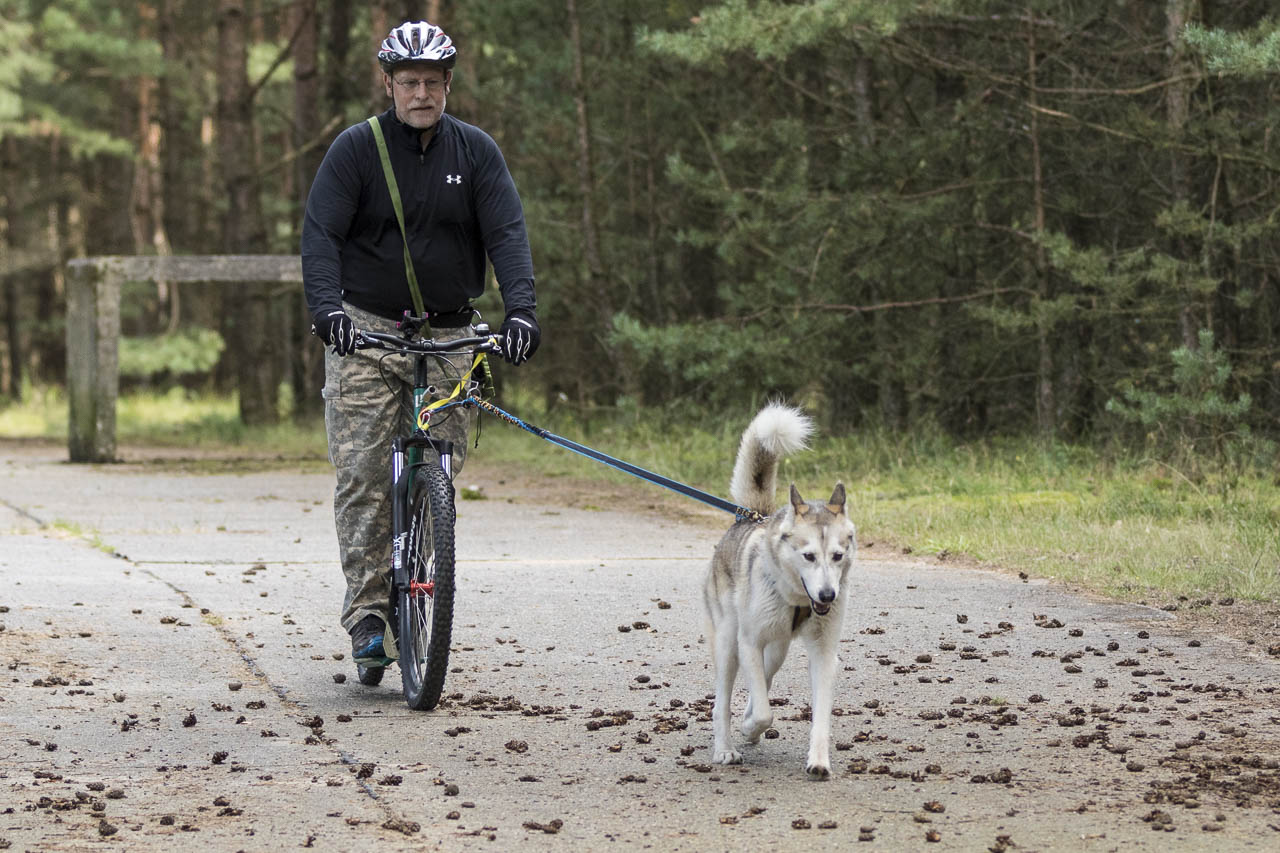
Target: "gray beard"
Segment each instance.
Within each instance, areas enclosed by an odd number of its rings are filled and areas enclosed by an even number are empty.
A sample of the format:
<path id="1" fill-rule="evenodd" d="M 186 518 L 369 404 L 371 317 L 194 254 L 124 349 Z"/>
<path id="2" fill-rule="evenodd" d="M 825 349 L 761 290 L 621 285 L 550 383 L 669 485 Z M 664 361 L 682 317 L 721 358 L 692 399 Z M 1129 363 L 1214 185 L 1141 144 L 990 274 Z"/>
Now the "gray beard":
<path id="1" fill-rule="evenodd" d="M 433 130 L 439 122 L 441 116 L 445 113 L 446 109 L 447 96 L 442 94 L 437 105 L 438 109 L 436 119 L 431 125 L 424 127 L 417 127 L 411 124 L 400 113 L 397 106 L 396 113 L 397 118 L 403 123 L 423 132 Z"/>

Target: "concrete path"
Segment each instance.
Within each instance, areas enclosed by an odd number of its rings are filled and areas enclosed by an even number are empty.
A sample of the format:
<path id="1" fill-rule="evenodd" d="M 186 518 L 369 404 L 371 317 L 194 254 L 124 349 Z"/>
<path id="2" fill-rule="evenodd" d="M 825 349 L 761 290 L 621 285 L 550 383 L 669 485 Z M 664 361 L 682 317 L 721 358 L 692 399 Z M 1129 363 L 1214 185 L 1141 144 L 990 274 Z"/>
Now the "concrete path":
<path id="1" fill-rule="evenodd" d="M 201 459 L 124 449 L 125 464 L 72 467 L 57 446 L 0 443 L 0 849 L 257 850 L 876 850 L 1275 850 L 1280 848 L 1280 662 L 1264 648 L 1189 630 L 1168 612 L 1085 600 L 1049 584 L 927 561 L 860 561 L 844 635 L 831 780 L 805 779 L 807 690 L 803 652 L 795 650 L 776 681 L 776 729 L 735 768 L 709 764 L 711 676 L 699 609 L 700 578 L 725 519 L 620 508 L 609 494 L 502 481 L 479 453 L 461 477 L 489 497 L 459 502 L 459 588 L 447 699 L 429 715 L 407 711 L 394 667 L 379 689 L 356 684 L 347 635 L 335 624 L 341 596 L 327 464 Z"/>

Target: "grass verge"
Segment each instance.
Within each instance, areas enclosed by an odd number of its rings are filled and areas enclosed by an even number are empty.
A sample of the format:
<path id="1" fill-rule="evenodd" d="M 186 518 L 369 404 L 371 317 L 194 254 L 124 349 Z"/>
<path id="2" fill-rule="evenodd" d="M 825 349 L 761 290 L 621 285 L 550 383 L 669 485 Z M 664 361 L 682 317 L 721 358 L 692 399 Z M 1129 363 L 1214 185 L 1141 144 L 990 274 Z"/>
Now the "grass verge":
<path id="1" fill-rule="evenodd" d="M 850 513 L 859 527 L 860 540 L 887 543 L 914 554 L 961 556 L 1004 569 L 1060 580 L 1115 598 L 1164 605 L 1178 601 L 1231 597 L 1257 601 L 1280 601 L 1280 484 L 1271 470 L 1208 475 L 1195 483 L 1159 461 L 1144 459 L 1114 459 L 1093 448 L 1012 440 L 960 443 L 939 435 L 874 433 L 836 438 L 817 437 L 811 450 L 786 460 L 779 478 L 794 481 L 806 498 L 826 498 L 838 479 L 848 488 Z M 609 418 L 580 418 L 554 411 L 538 413 L 535 423 L 565 437 L 717 495 L 726 496 L 734 452 L 750 413 L 728 421 L 690 426 L 677 415 L 613 413 Z M 499 458 L 553 476 L 567 473 L 624 483 L 629 477 L 512 428 L 487 421 L 480 448 L 488 458 Z M 536 401 L 519 400 L 511 408 L 519 414 L 539 408 Z"/>
<path id="2" fill-rule="evenodd" d="M 1273 470 L 1211 474 L 1193 481 L 1158 461 L 1109 457 L 1092 448 L 1009 440 L 962 444 L 935 433 L 872 434 L 816 439 L 812 449 L 785 461 L 781 479 L 795 481 L 807 498 L 825 498 L 837 479 L 844 481 L 861 540 L 887 543 L 915 554 L 960 556 L 1037 577 L 1050 577 L 1116 598 L 1162 605 L 1179 599 L 1228 598 L 1280 602 L 1280 485 Z M 548 410 L 539 399 L 516 397 L 500 405 L 564 437 L 723 497 L 737 444 L 749 416 L 691 424 L 686 413 L 621 409 L 587 416 L 564 407 Z M 177 392 L 122 397 L 118 411 L 119 442 L 199 448 L 244 448 L 254 453 L 323 460 L 326 452 L 322 424 L 291 424 L 249 429 L 240 424 L 234 400 Z M 549 476 L 574 476 L 623 483 L 634 479 L 491 418 L 484 418 L 477 457 Z M 0 436 L 66 438 L 66 405 L 54 391 L 43 391 L 24 404 L 0 410 Z"/>
<path id="3" fill-rule="evenodd" d="M 179 387 L 163 392 L 140 392 L 121 395 L 117 407 L 117 443 L 198 449 L 220 449 L 239 448 L 256 456 L 275 456 L 324 459 L 327 453 L 323 424 L 317 421 L 302 423 L 291 420 L 268 426 L 247 427 L 240 421 L 237 398 L 190 392 Z M 57 388 L 32 389 L 22 404 L 0 407 L 0 437 L 67 440 L 68 410 L 64 394 Z"/>

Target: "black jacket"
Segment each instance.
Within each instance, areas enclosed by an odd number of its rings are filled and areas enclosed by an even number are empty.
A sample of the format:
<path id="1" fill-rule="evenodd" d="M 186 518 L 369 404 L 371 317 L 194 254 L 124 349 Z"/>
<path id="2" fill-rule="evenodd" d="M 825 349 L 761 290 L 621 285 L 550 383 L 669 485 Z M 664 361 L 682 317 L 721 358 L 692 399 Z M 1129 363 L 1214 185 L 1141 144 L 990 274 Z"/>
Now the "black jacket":
<path id="1" fill-rule="evenodd" d="M 506 311 L 535 308 L 533 269 L 521 202 L 498 145 L 483 131 L 443 113 L 426 150 L 421 150 L 418 131 L 399 122 L 392 108 L 378 117 L 401 195 L 412 260 L 427 312 L 455 312 L 484 292 L 486 252 L 492 262 Z M 366 121 L 341 132 L 329 149 L 309 191 L 301 239 L 301 258 L 306 300 L 311 312 L 340 309 L 342 301 L 394 320 L 413 307 L 404 267 L 403 244 L 373 133 Z"/>

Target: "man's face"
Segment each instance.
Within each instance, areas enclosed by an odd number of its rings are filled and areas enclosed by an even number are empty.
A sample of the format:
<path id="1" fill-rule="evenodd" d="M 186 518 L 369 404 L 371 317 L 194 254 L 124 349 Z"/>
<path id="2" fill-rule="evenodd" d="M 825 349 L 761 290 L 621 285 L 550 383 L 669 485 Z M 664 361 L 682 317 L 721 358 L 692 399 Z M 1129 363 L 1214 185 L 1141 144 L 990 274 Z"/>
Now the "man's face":
<path id="1" fill-rule="evenodd" d="M 388 94 L 393 100 L 397 117 L 404 123 L 418 130 L 426 130 L 435 126 L 445 108 L 451 73 L 438 68 L 426 67 L 407 67 L 397 69 L 390 75 L 384 73 L 384 82 Z"/>

